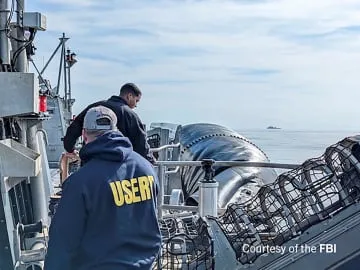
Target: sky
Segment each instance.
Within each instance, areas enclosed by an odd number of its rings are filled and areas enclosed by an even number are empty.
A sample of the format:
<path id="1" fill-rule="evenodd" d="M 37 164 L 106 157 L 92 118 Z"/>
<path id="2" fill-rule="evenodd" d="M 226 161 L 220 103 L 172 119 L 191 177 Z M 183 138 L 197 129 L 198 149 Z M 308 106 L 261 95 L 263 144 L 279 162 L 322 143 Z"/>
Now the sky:
<path id="1" fill-rule="evenodd" d="M 168 122 L 182 124 L 206 122 L 223 125 L 237 130 L 263 128 L 272 125 L 287 129 L 336 130 L 360 130 L 360 122 L 357 118 L 360 114 L 360 81 L 359 77 L 360 63 L 360 1 L 355 0 L 165 0 L 30 0 L 25 2 L 26 10 L 40 12 L 47 17 L 47 31 L 37 33 L 35 41 L 36 50 L 35 63 L 41 69 L 56 47 L 63 32 L 69 37 L 67 47 L 76 52 L 78 61 L 71 69 L 73 96 L 76 100 L 73 110 L 75 114 L 91 103 L 118 94 L 121 85 L 127 82 L 133 82 L 141 88 L 143 95 L 136 112 L 147 126 L 152 122 Z M 59 61 L 56 57 L 44 74 L 56 86 Z"/>

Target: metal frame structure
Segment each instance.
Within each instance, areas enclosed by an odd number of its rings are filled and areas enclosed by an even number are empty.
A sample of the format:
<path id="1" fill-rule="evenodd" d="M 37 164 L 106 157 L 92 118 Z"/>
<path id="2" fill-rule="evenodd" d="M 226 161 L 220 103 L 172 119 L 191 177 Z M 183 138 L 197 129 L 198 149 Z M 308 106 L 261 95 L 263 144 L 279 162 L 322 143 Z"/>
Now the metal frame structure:
<path id="1" fill-rule="evenodd" d="M 264 162 L 231 161 L 167 161 L 167 149 L 178 148 L 181 144 L 174 144 L 164 145 L 158 148 L 152 148 L 150 151 L 154 153 L 164 151 L 165 160 L 157 161 L 156 164 L 159 180 L 159 191 L 157 208 L 158 206 L 158 216 L 160 219 L 163 215 L 163 210 L 193 211 L 203 213 L 202 217 L 218 211 L 213 209 L 215 206 L 208 208 L 210 201 L 214 201 L 213 195 L 217 193 L 217 187 L 206 189 L 207 185 L 211 186 L 214 184 L 212 178 L 209 178 L 200 185 L 200 194 L 203 194 L 202 198 L 206 198 L 209 202 L 200 202 L 199 207 L 194 206 L 190 206 L 167 204 L 163 203 L 166 196 L 171 196 L 171 194 L 165 194 L 166 186 L 168 185 L 166 175 L 176 173 L 181 167 L 188 166 L 194 166 L 203 167 L 207 170 L 213 166 L 232 167 L 236 166 L 241 167 L 260 167 L 269 168 L 286 169 L 288 170 L 297 168 L 299 164 L 276 163 Z M 170 167 L 176 167 L 176 170 L 166 170 Z M 221 213 L 224 209 L 220 209 Z M 178 189 L 173 192 L 178 192 Z"/>
<path id="2" fill-rule="evenodd" d="M 72 106 L 75 100 L 72 99 L 71 80 L 71 71 L 70 73 L 71 68 L 77 61 L 75 58 L 76 54 L 69 49 L 66 49 L 66 43 L 70 38 L 66 37 L 64 32 L 62 36 L 63 37 L 59 38 L 60 42 L 46 63 L 43 68 L 39 73 L 39 79 L 43 82 L 42 76 L 45 71 L 52 60 L 59 50 L 61 51 L 57 83 L 54 94 L 58 97 L 60 90 L 61 78 L 63 72 L 64 93 L 65 107 L 71 115 L 72 113 Z"/>
<path id="3" fill-rule="evenodd" d="M 161 256 L 153 269 L 251 269 L 302 269 L 307 268 L 312 269 L 315 264 L 318 269 L 353 269 L 360 261 L 360 245 L 352 238 L 360 233 L 360 206 L 358 200 L 360 196 L 360 159 L 353 154 L 353 146 L 360 143 L 360 138 L 346 138 L 342 141 L 327 148 L 323 156 L 305 161 L 302 165 L 290 164 L 208 160 L 196 161 L 157 161 L 159 175 L 160 189 L 158 198 L 159 216 L 165 236 Z M 262 188 L 257 195 L 260 200 L 252 199 L 248 205 L 233 205 L 234 213 L 228 216 L 221 210 L 232 211 L 231 209 L 217 209 L 214 196 L 217 192 L 216 185 L 209 188 L 206 184 L 216 184 L 212 176 L 214 165 L 220 166 L 273 167 L 291 170 L 279 176 L 276 183 Z M 199 184 L 200 194 L 199 207 L 194 207 L 164 203 L 164 185 L 167 166 L 180 168 L 184 166 L 202 166 L 206 175 Z M 260 218 L 264 215 L 268 217 L 262 222 L 269 222 L 272 218 L 282 216 L 286 223 L 277 219 L 278 224 L 273 224 L 280 235 L 279 244 L 287 251 L 282 254 L 278 253 L 262 254 L 252 253 L 240 258 L 238 253 L 240 246 L 248 239 L 250 244 L 256 244 L 253 237 L 260 237 L 258 241 L 262 243 L 260 239 L 265 237 L 274 238 L 276 231 L 260 233 L 253 225 L 255 221 L 250 221 L 246 212 L 260 202 L 263 213 L 256 210 L 254 214 Z M 200 236 L 201 230 L 195 228 L 198 222 L 206 224 L 208 234 Z M 226 232 L 221 223 L 221 219 L 225 220 L 232 232 Z M 295 188 L 294 192 L 284 188 L 289 185 Z M 233 234 L 237 234 L 241 242 L 236 242 Z M 300 251 L 306 246 L 313 251 Z M 298 252 L 289 252 L 297 246 Z M 168 149 L 172 145 L 168 145 L 160 149 Z M 279 211 L 275 211 L 272 207 L 279 207 Z M 279 196 L 285 199 L 283 205 Z M 174 210 L 167 214 L 165 210 Z M 265 206 L 266 200 L 270 204 Z M 276 245 L 276 241 L 269 245 Z M 301 193 L 296 195 L 296 190 Z"/>
<path id="4" fill-rule="evenodd" d="M 52 187 L 45 147 L 45 139 L 41 123 L 47 117 L 39 108 L 40 90 L 34 74 L 29 73 L 29 63 L 34 52 L 32 43 L 38 30 L 44 30 L 43 20 L 35 22 L 37 16 L 47 19 L 39 13 L 26 13 L 24 0 L 10 0 L 0 0 L 0 74 L 1 96 L 0 117 L 1 121 L 0 156 L 0 181 L 1 185 L 0 234 L 4 241 L 0 241 L 0 269 L 30 269 L 37 269 L 42 268 L 42 261 L 46 252 L 48 219 L 48 202 Z M 12 17 L 16 12 L 16 20 L 12 23 Z M 31 20 L 25 22 L 24 17 Z"/>
<path id="5" fill-rule="evenodd" d="M 73 116 L 72 107 L 75 101 L 72 97 L 71 78 L 71 68 L 77 61 L 75 57 L 77 55 L 66 46 L 67 42 L 70 38 L 63 33 L 59 43 L 40 72 L 35 65 L 35 67 L 38 72 L 39 81 L 43 88 L 43 91 L 46 90 L 50 93 L 47 99 L 47 103 L 49 116 L 49 119 L 42 124 L 48 135 L 47 154 L 50 168 L 57 168 L 59 159 L 63 151 L 63 145 L 61 141 L 64 136 Z M 49 65 L 59 51 L 60 51 L 60 59 L 57 80 L 57 84 L 52 90 L 48 83 L 43 77 L 44 72 L 46 71 Z M 62 78 L 63 76 L 63 91 L 60 91 L 61 87 Z M 62 97 L 59 92 L 64 92 Z"/>

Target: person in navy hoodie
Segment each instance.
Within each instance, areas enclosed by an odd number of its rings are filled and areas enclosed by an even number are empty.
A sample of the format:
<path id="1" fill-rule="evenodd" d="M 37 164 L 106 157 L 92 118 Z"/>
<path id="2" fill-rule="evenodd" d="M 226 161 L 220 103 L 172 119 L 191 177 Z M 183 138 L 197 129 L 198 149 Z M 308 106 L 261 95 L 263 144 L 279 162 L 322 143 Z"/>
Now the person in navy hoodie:
<path id="1" fill-rule="evenodd" d="M 44 270 L 56 270 L 60 269 L 73 270 L 87 270 L 150 269 L 160 249 L 161 237 L 156 213 L 156 198 L 158 186 L 158 180 L 151 163 L 134 151 L 128 138 L 124 137 L 116 128 L 117 119 L 113 111 L 103 106 L 90 108 L 84 117 L 83 137 L 86 144 L 79 153 L 84 165 L 64 182 L 62 197 L 50 226 L 48 248 L 44 264 Z"/>

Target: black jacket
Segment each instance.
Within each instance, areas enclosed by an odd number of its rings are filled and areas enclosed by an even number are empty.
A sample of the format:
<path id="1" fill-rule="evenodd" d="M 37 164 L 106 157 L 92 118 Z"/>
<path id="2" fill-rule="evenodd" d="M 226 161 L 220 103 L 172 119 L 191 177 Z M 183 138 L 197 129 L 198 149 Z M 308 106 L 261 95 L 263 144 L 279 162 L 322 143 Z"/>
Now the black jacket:
<path id="1" fill-rule="evenodd" d="M 67 152 L 73 152 L 77 139 L 81 136 L 82 132 L 83 123 L 86 113 L 90 108 L 102 105 L 113 110 L 116 115 L 118 120 L 117 124 L 118 130 L 122 132 L 124 136 L 129 138 L 132 144 L 134 151 L 138 153 L 152 163 L 155 161 L 151 153 L 149 153 L 150 146 L 147 142 L 145 128 L 137 114 L 128 106 L 125 100 L 118 96 L 112 96 L 107 100 L 96 102 L 90 105 L 86 108 L 78 115 L 67 129 L 66 134 L 63 140 L 64 148 Z"/>

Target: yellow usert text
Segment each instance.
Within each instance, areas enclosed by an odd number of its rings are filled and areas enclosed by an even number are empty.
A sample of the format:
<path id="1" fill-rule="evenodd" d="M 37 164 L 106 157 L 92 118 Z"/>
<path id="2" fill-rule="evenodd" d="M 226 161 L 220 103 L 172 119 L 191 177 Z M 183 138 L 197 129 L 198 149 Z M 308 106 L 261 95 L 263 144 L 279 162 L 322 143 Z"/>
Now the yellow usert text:
<path id="1" fill-rule="evenodd" d="M 152 199 L 154 180 L 153 176 L 142 176 L 137 178 L 133 178 L 130 180 L 123 180 L 112 182 L 110 184 L 114 200 L 115 206 L 123 206 L 125 202 L 125 204 L 132 204 Z"/>

